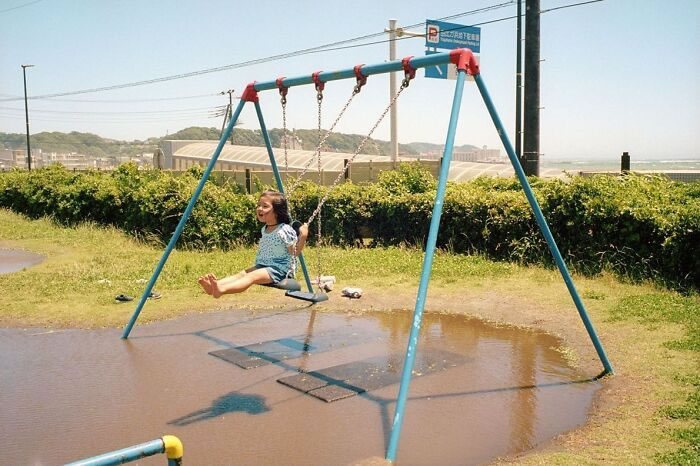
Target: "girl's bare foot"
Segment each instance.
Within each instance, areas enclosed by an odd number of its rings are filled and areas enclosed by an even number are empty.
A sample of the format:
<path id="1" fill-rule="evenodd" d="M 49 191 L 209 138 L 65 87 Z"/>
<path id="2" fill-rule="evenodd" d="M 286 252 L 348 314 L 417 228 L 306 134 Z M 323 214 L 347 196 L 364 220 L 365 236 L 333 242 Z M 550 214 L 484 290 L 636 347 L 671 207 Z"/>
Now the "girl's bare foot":
<path id="1" fill-rule="evenodd" d="M 211 285 L 208 279 L 208 276 L 201 276 L 198 278 L 198 282 L 206 294 L 212 295 L 212 290 Z"/>
<path id="2" fill-rule="evenodd" d="M 223 293 L 219 286 L 218 282 L 214 274 L 209 274 L 206 276 L 206 280 L 210 288 L 211 292 L 212 293 L 210 293 L 213 297 L 218 299 Z"/>

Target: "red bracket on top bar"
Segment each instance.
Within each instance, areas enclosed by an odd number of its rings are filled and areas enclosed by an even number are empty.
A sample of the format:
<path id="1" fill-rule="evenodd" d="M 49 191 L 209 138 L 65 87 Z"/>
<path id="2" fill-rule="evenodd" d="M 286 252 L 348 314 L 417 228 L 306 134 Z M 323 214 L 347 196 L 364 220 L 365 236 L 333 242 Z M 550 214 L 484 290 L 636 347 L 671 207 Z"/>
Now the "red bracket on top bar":
<path id="1" fill-rule="evenodd" d="M 405 73 L 405 76 L 409 79 L 413 79 L 415 76 L 416 69 L 415 68 L 411 66 L 410 61 L 413 57 L 414 56 L 407 56 L 402 59 L 402 66 Z"/>
<path id="2" fill-rule="evenodd" d="M 325 83 L 320 80 L 319 75 L 322 71 L 317 71 L 313 73 L 312 74 L 312 81 L 315 85 L 317 91 L 323 91 Z"/>
<path id="3" fill-rule="evenodd" d="M 361 71 L 362 66 L 364 66 L 364 64 L 359 64 L 354 67 L 354 72 L 355 76 L 356 76 L 358 89 L 366 84 L 367 80 L 367 76 L 363 75 Z"/>
<path id="4" fill-rule="evenodd" d="M 450 62 L 456 65 L 458 70 L 462 70 L 467 71 L 471 75 L 476 75 L 480 73 L 479 65 L 473 53 L 470 49 L 455 49 L 450 52 Z"/>
<path id="5" fill-rule="evenodd" d="M 241 96 L 241 100 L 249 102 L 258 102 L 259 100 L 257 92 L 254 87 L 256 82 L 255 80 L 247 85 L 244 91 Z"/>
<path id="6" fill-rule="evenodd" d="M 288 89 L 289 88 L 283 85 L 283 80 L 286 78 L 282 76 L 276 79 L 276 84 L 279 90 L 279 92 L 282 97 L 286 97 Z"/>

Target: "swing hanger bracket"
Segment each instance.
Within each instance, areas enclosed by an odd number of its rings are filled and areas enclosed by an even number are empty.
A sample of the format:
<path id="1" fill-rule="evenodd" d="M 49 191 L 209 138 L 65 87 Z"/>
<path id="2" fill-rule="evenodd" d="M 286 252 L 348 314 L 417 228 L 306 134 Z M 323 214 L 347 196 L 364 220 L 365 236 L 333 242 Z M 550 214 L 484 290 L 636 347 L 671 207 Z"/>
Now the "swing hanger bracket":
<path id="1" fill-rule="evenodd" d="M 247 85 L 245 89 L 240 98 L 244 101 L 249 102 L 253 102 L 257 103 L 259 100 L 258 94 L 255 88 L 256 81 L 253 81 Z"/>
<path id="2" fill-rule="evenodd" d="M 283 76 L 281 76 L 276 79 L 275 83 L 279 90 L 280 95 L 282 104 L 286 104 L 286 98 L 288 90 L 288 87 L 283 85 L 283 80 L 286 78 Z"/>
<path id="3" fill-rule="evenodd" d="M 479 65 L 473 53 L 470 49 L 461 49 L 455 49 L 450 52 L 450 62 L 456 65 L 457 69 L 468 72 L 472 76 L 480 74 Z"/>
<path id="4" fill-rule="evenodd" d="M 402 82 L 402 87 L 408 87 L 410 81 L 415 77 L 416 69 L 410 64 L 410 60 L 414 57 L 412 56 L 407 56 L 402 59 L 402 67 L 404 71 L 404 79 Z"/>
<path id="5" fill-rule="evenodd" d="M 353 71 L 356 77 L 356 85 L 354 89 L 353 93 L 356 94 L 360 92 L 362 87 L 366 84 L 367 80 L 367 76 L 362 74 L 361 69 L 364 64 L 359 64 L 354 67 Z"/>
<path id="6" fill-rule="evenodd" d="M 319 76 L 321 72 L 322 71 L 317 71 L 313 73 L 312 74 L 311 78 L 313 83 L 315 84 L 315 88 L 317 92 L 317 100 L 320 102 L 323 98 L 323 92 L 325 84 L 325 82 L 321 81 Z"/>

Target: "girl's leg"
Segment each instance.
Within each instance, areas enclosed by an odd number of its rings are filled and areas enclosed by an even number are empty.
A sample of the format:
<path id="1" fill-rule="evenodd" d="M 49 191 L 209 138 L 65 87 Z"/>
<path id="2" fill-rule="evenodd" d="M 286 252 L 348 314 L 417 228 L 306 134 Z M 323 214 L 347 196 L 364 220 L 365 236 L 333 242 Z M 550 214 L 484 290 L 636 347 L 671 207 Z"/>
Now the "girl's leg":
<path id="1" fill-rule="evenodd" d="M 216 281 L 214 276 L 211 274 L 208 275 L 209 280 L 212 284 L 212 297 L 217 298 L 224 294 L 230 294 L 239 293 L 244 291 L 254 284 L 267 284 L 272 282 L 268 272 L 265 268 L 260 268 L 247 273 L 236 280 L 230 281 Z"/>
<path id="2" fill-rule="evenodd" d="M 236 281 L 243 277 L 250 271 L 256 268 L 251 268 L 249 269 L 243 270 L 239 272 L 234 275 L 226 277 L 221 279 L 217 279 L 213 274 L 209 274 L 214 278 L 212 279 L 220 284 L 220 285 L 225 286 L 225 285 Z"/>
<path id="3" fill-rule="evenodd" d="M 217 279 L 214 274 L 209 274 L 202 276 L 198 277 L 198 282 L 203 289 L 207 294 L 211 295 L 212 293 L 213 282 L 225 283 L 229 283 L 237 280 L 243 277 L 246 273 L 256 269 L 257 267 L 253 266 L 234 275 L 223 278 L 221 280 Z"/>

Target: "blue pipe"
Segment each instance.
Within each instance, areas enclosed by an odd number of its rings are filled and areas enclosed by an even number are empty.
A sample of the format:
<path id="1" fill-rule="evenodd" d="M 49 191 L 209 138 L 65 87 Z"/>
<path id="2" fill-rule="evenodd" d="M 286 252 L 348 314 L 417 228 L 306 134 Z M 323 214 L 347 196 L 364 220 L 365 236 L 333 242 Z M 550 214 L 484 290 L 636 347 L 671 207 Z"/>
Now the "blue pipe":
<path id="1" fill-rule="evenodd" d="M 425 303 L 442 211 L 457 125 L 461 103 L 466 72 L 459 69 L 456 85 L 448 131 L 443 155 L 438 185 L 426 247 L 417 299 L 403 370 L 395 414 L 386 459 L 393 462 L 395 458 L 402 425 L 405 406 L 415 358 L 423 311 Z"/>
<path id="2" fill-rule="evenodd" d="M 478 87 L 515 171 L 533 211 L 537 222 L 546 241 L 583 322 L 594 345 L 607 374 L 612 374 L 613 370 L 593 325 L 581 300 L 565 263 L 527 179 L 527 178 L 513 149 L 506 132 L 480 75 L 476 75 L 475 79 Z"/>
<path id="3" fill-rule="evenodd" d="M 70 463 L 64 466 L 104 466 L 117 465 L 137 460 L 146 457 L 166 452 L 163 439 L 156 439 L 142 444 L 136 445 L 97 456 Z"/>
<path id="4" fill-rule="evenodd" d="M 278 168 L 274 155 L 269 137 L 264 120 L 259 102 L 255 101 L 255 107 L 261 130 L 266 146 L 276 182 L 280 193 L 285 194 L 284 187 Z M 313 289 L 307 269 L 303 255 L 301 252 L 298 256 L 299 262 L 303 272 L 309 293 L 313 293 Z"/>
<path id="5" fill-rule="evenodd" d="M 414 57 L 409 62 L 412 67 L 416 69 L 442 64 L 450 62 L 450 52 L 445 52 L 424 56 Z M 402 60 L 396 60 L 379 64 L 362 66 L 361 71 L 364 76 L 399 71 L 403 70 Z M 344 69 L 344 70 L 319 73 L 319 79 L 323 82 L 353 78 L 355 77 L 354 68 Z M 291 87 L 310 84 L 314 83 L 310 75 L 282 79 L 282 85 L 285 87 Z M 277 89 L 277 85 L 276 81 L 263 82 L 255 83 L 254 87 L 256 91 L 260 91 Z"/>
<path id="6" fill-rule="evenodd" d="M 241 100 L 224 132 L 223 133 L 215 151 L 210 160 L 196 189 L 177 226 L 175 231 L 168 244 L 156 268 L 147 285 L 131 318 L 122 335 L 121 339 L 127 339 L 131 330 L 139 315 L 147 298 L 150 294 L 155 283 L 162 269 L 181 234 L 187 221 L 216 162 L 226 142 L 229 137 L 246 101 Z"/>

